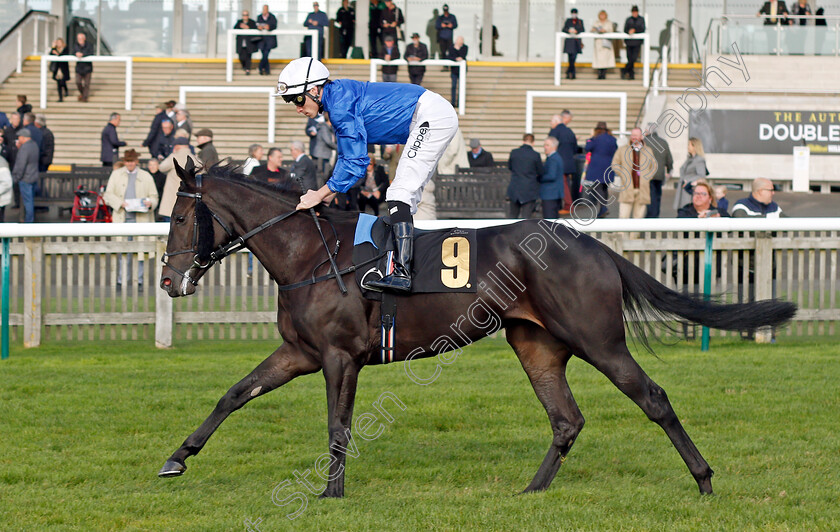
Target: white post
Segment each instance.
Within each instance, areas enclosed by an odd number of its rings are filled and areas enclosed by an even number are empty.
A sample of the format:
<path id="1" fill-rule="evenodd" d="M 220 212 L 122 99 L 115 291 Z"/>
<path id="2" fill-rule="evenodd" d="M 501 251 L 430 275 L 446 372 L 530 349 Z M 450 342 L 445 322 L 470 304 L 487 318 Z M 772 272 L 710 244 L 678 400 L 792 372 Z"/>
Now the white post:
<path id="1" fill-rule="evenodd" d="M 620 114 L 620 123 L 619 130 L 622 132 L 626 131 L 627 121 L 627 94 L 622 92 L 622 97 L 619 98 Z"/>
<path id="2" fill-rule="evenodd" d="M 34 26 L 34 34 L 32 44 L 33 49 L 32 51 L 32 55 L 38 54 L 39 27 L 39 23 L 40 21 L 39 17 L 35 17 L 32 22 Z"/>
<path id="3" fill-rule="evenodd" d="M 664 89 L 668 87 L 668 72 L 669 54 L 670 52 L 668 44 L 663 47 L 662 53 L 663 59 L 661 71 L 661 85 Z"/>
<path id="4" fill-rule="evenodd" d="M 371 59 L 370 62 L 370 82 L 375 82 L 377 77 L 377 66 L 376 59 Z"/>
<path id="5" fill-rule="evenodd" d="M 465 113 L 465 103 L 466 81 L 466 60 L 463 60 L 459 66 L 459 115 L 463 116 Z"/>
<path id="6" fill-rule="evenodd" d="M 644 48 L 643 79 L 643 87 L 648 88 L 650 80 L 649 78 L 650 74 L 650 34 L 645 32 L 643 44 Z"/>
<path id="7" fill-rule="evenodd" d="M 234 38 L 232 30 L 228 30 L 227 35 L 227 46 L 226 69 L 226 82 L 230 83 L 233 79 L 233 58 Z"/>
<path id="8" fill-rule="evenodd" d="M 22 58 L 23 52 L 22 35 L 22 31 L 17 31 L 17 60 L 16 73 L 22 73 Z"/>
<path id="9" fill-rule="evenodd" d="M 312 35 L 311 57 L 318 59 L 319 57 L 319 45 L 318 30 L 309 30 L 310 35 Z"/>
<path id="10" fill-rule="evenodd" d="M 525 133 L 531 133 L 533 128 L 533 94 L 527 91 L 526 96 L 526 122 Z"/>
<path id="11" fill-rule="evenodd" d="M 793 169 L 792 192 L 810 192 L 810 181 L 809 166 L 810 148 L 806 146 L 795 146 L 793 149 Z"/>
<path id="12" fill-rule="evenodd" d="M 276 99 L 271 92 L 269 93 L 268 98 L 269 117 L 268 118 L 268 143 L 272 145 L 275 141 L 276 117 Z"/>
<path id="13" fill-rule="evenodd" d="M 48 56 L 42 54 L 41 58 L 40 73 L 40 107 L 44 110 L 47 106 L 47 70 Z"/>
<path id="14" fill-rule="evenodd" d="M 562 44 L 563 36 L 562 32 L 557 32 L 555 38 L 555 54 L 554 77 L 554 82 L 555 86 L 561 86 L 561 64 Z"/>
<path id="15" fill-rule="evenodd" d="M 133 75 L 133 61 L 132 57 L 126 57 L 126 71 L 125 92 L 126 90 L 125 99 L 125 110 L 132 110 L 132 97 Z"/>

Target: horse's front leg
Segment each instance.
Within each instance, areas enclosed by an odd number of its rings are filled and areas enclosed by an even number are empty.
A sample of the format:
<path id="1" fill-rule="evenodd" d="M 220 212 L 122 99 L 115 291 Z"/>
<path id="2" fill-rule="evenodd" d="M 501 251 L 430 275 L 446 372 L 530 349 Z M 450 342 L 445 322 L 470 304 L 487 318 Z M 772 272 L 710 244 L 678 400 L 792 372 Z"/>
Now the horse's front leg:
<path id="1" fill-rule="evenodd" d="M 353 457 L 357 450 L 355 442 L 351 442 L 351 424 L 358 378 L 360 367 L 350 356 L 342 352 L 331 352 L 324 357 L 323 368 L 326 384 L 328 409 L 329 452 L 331 458 L 327 485 L 321 497 L 343 497 L 345 468 L 347 449 Z"/>
<path id="2" fill-rule="evenodd" d="M 185 440 L 181 446 L 166 462 L 157 475 L 164 477 L 181 475 L 186 469 L 185 461 L 188 457 L 198 454 L 211 436 L 228 415 L 245 405 L 248 401 L 283 385 L 298 376 L 315 372 L 320 369 L 317 363 L 304 355 L 289 343 L 285 343 L 255 368 L 251 373 L 236 384 L 220 399 L 211 415 L 202 423 L 200 427 Z"/>

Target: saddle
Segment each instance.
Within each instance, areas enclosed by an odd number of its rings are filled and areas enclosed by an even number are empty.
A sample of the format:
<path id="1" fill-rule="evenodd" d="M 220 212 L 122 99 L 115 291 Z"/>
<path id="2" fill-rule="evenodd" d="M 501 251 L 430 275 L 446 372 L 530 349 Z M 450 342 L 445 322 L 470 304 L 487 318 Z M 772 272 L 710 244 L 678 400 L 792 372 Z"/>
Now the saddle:
<path id="1" fill-rule="evenodd" d="M 419 230 L 415 228 L 411 294 L 428 293 L 477 292 L 476 272 L 477 242 L 475 229 L 450 228 L 437 230 Z M 389 216 L 377 217 L 360 212 L 355 233 L 352 263 L 356 266 L 355 279 L 365 298 L 381 302 L 381 362 L 385 364 L 394 361 L 395 329 L 398 297 L 407 297 L 369 287 L 368 283 L 388 275 L 393 269 L 394 244 Z"/>

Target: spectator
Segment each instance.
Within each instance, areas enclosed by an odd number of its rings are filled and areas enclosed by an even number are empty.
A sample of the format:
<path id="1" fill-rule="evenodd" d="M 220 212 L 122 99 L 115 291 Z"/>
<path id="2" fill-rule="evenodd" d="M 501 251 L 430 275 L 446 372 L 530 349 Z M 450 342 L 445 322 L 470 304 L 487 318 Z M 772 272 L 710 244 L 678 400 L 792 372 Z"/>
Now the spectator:
<path id="1" fill-rule="evenodd" d="M 592 68 L 598 70 L 598 79 L 606 79 L 606 69 L 616 67 L 612 41 L 608 39 L 595 39 L 594 43 L 594 47 Z M 613 32 L 613 24 L 607 17 L 606 11 L 601 10 L 598 15 L 598 20 L 593 25 L 590 32 L 597 33 L 609 33 Z"/>
<path id="2" fill-rule="evenodd" d="M 360 180 L 360 188 L 358 191 L 357 205 L 360 212 L 365 212 L 366 208 L 370 207 L 375 216 L 379 216 L 379 205 L 385 200 L 385 193 L 389 184 L 388 178 L 383 167 L 376 164 L 376 159 L 375 154 L 370 154 L 370 161 L 367 167 L 364 179 Z"/>
<path id="3" fill-rule="evenodd" d="M 18 104 L 17 112 L 22 122 L 24 119 L 24 115 L 31 112 L 32 108 L 31 104 L 27 103 L 27 95 L 17 95 L 16 99 Z"/>
<path id="4" fill-rule="evenodd" d="M 507 214 L 509 218 L 519 218 L 530 219 L 535 209 L 535 203 L 539 195 L 540 186 L 539 181 L 544 172 L 543 164 L 540 156 L 534 149 L 534 136 L 528 133 L 523 136 L 523 145 L 511 151 L 508 162 L 508 168 L 512 171 L 511 180 L 507 190 L 507 194 L 509 202 Z"/>
<path id="5" fill-rule="evenodd" d="M 644 218 L 650 201 L 650 182 L 657 170 L 656 160 L 652 149 L 644 143 L 643 134 L 641 128 L 632 128 L 629 143 L 616 150 L 612 162 L 612 170 L 621 183 L 619 198 L 619 218 Z"/>
<path id="6" fill-rule="evenodd" d="M 63 97 L 70 95 L 67 86 L 67 81 L 70 77 L 69 70 L 69 64 L 65 61 L 53 61 L 50 65 L 50 69 L 52 73 L 52 79 L 56 80 L 59 98 L 59 102 L 63 102 Z M 57 56 L 62 56 L 69 55 L 69 50 L 65 43 L 64 39 L 58 37 L 53 43 L 50 51 L 50 55 Z"/>
<path id="7" fill-rule="evenodd" d="M 17 152 L 12 174 L 14 182 L 18 184 L 24 212 L 24 223 L 34 223 L 34 197 L 38 182 L 39 176 L 38 166 L 39 162 L 39 151 L 37 145 L 32 141 L 30 131 L 22 127 L 17 133 Z"/>
<path id="8" fill-rule="evenodd" d="M 53 133 L 46 125 L 46 116 L 43 114 L 37 114 L 35 120 L 34 125 L 42 135 L 43 140 L 39 154 L 39 172 L 46 172 L 53 161 L 55 148 L 55 138 Z"/>
<path id="9" fill-rule="evenodd" d="M 609 214 L 608 206 L 609 198 L 608 185 L 613 182 L 614 176 L 611 167 L 613 157 L 617 149 L 617 143 L 607 126 L 606 122 L 597 122 L 592 138 L 587 140 L 585 149 L 591 156 L 586 172 L 586 181 L 584 185 L 588 200 L 598 209 L 597 217 L 602 218 Z"/>
<path id="10" fill-rule="evenodd" d="M 77 88 L 79 92 L 78 101 L 87 102 L 89 97 L 93 68 L 92 62 L 88 61 L 77 61 L 75 67 Z M 86 57 L 94 54 L 94 49 L 92 44 L 86 41 L 86 35 L 81 32 L 77 34 L 77 40 L 73 47 L 72 53 L 78 58 Z"/>
<path id="11" fill-rule="evenodd" d="M 185 129 L 176 129 L 173 136 L 176 141 L 179 137 L 187 140 L 187 145 L 191 154 L 195 156 L 196 152 L 194 147 L 190 143 L 190 133 Z M 173 143 L 174 145 L 174 140 Z"/>
<path id="12" fill-rule="evenodd" d="M 197 167 L 201 163 L 191 154 L 188 139 L 181 137 L 174 140 L 172 153 L 160 162 L 160 171 L 168 173 L 167 174 L 157 214 L 161 217 L 162 221 L 169 222 L 173 208 L 177 198 L 177 192 L 180 186 L 181 182 L 175 167 L 175 161 L 183 169 L 190 158 Z"/>
<path id="13" fill-rule="evenodd" d="M 13 197 L 13 180 L 9 165 L 9 164 L 4 157 L 0 156 L 0 223 L 5 223 L 5 207 L 12 203 Z"/>
<path id="14" fill-rule="evenodd" d="M 451 175 L 456 174 L 459 168 L 468 168 L 469 164 L 468 152 L 468 148 L 460 128 L 458 128 L 455 134 L 447 147 L 441 157 L 437 169 L 439 174 Z"/>
<path id="15" fill-rule="evenodd" d="M 172 153 L 174 144 L 174 123 L 168 118 L 161 121 L 161 130 L 154 152 L 151 154 L 161 161 Z"/>
<path id="16" fill-rule="evenodd" d="M 708 175 L 703 148 L 702 142 L 699 138 L 691 137 L 688 142 L 688 157 L 681 167 L 680 172 L 680 178 L 677 189 L 677 193 L 674 200 L 674 209 L 678 209 L 690 200 L 689 192 L 686 190 L 686 186 L 699 179 L 704 178 Z"/>
<path id="17" fill-rule="evenodd" d="M 318 31 L 319 46 L 317 59 L 321 60 L 325 57 L 326 53 L 324 42 L 324 32 L 329 24 L 329 20 L 325 12 L 320 11 L 318 2 L 313 2 L 313 11 L 308 14 L 303 25 L 308 29 L 313 29 Z M 304 56 L 312 56 L 312 48 L 311 37 L 307 36 L 304 40 Z"/>
<path id="18" fill-rule="evenodd" d="M 236 40 L 236 45 L 238 57 L 243 70 L 246 75 L 250 75 L 251 68 L 252 54 L 258 50 L 258 42 L 262 39 L 253 35 L 237 35 Z M 250 18 L 248 10 L 243 10 L 242 14 L 242 18 L 235 23 L 234 28 L 244 30 L 257 30 L 256 22 Z"/>
<path id="19" fill-rule="evenodd" d="M 347 58 L 349 50 L 354 46 L 355 32 L 355 8 L 351 6 L 349 0 L 342 0 L 342 7 L 338 9 L 335 19 L 335 24 L 338 29 L 340 52 L 340 58 Z"/>
<path id="20" fill-rule="evenodd" d="M 371 59 L 380 57 L 378 49 L 380 45 L 381 22 L 382 14 L 385 8 L 384 1 L 378 0 L 370 0 L 369 9 L 369 58 Z"/>
<path id="21" fill-rule="evenodd" d="M 408 45 L 405 50 L 405 58 L 409 63 L 408 71 L 409 75 L 410 83 L 417 85 L 422 85 L 422 80 L 426 70 L 425 66 L 411 66 L 412 64 L 417 65 L 421 64 L 420 62 L 429 58 L 429 51 L 425 44 L 421 43 L 419 34 L 415 32 L 411 35 L 412 43 Z"/>
<path id="22" fill-rule="evenodd" d="M 167 176 L 165 173 L 160 170 L 160 160 L 153 158 L 148 161 L 146 170 L 153 178 L 159 199 L 163 197 L 163 192 Z"/>
<path id="23" fill-rule="evenodd" d="M 634 69 L 636 60 L 638 59 L 642 43 L 642 39 L 625 39 L 627 61 L 621 75 L 622 79 L 627 78 L 632 80 L 636 78 Z M 638 6 L 633 5 L 631 9 L 631 16 L 626 19 L 624 28 L 624 32 L 630 34 L 641 34 L 645 33 L 646 27 L 644 18 L 639 16 L 639 11 Z"/>
<path id="24" fill-rule="evenodd" d="M 429 40 L 429 52 L 431 58 L 441 58 L 445 55 L 445 51 L 440 50 L 439 45 L 438 32 L 436 28 L 437 20 L 439 16 L 439 10 L 434 8 L 432 17 L 427 21 L 426 30 L 426 34 Z"/>
<path id="25" fill-rule="evenodd" d="M 165 111 L 168 118 L 174 122 L 176 110 L 175 107 L 177 102 L 173 100 L 170 100 L 165 103 L 166 108 Z"/>
<path id="26" fill-rule="evenodd" d="M 289 181 L 289 173 L 282 167 L 283 157 L 281 149 L 275 147 L 269 149 L 266 164 L 254 168 L 251 175 L 256 179 L 260 180 L 266 183 L 277 184 L 281 184 L 287 189 L 291 184 Z M 297 190 L 299 184 L 293 183 L 294 190 Z"/>
<path id="27" fill-rule="evenodd" d="M 381 34 L 384 41 L 388 36 L 392 36 L 395 42 L 403 39 L 402 26 L 405 22 L 402 12 L 398 7 L 396 7 L 393 0 L 385 0 L 386 9 L 382 11 L 381 16 L 382 29 Z"/>
<path id="28" fill-rule="evenodd" d="M 714 192 L 718 207 L 719 212 L 721 212 L 722 216 L 728 216 L 728 211 L 729 203 L 726 197 L 727 189 L 725 185 L 719 185 L 714 187 Z"/>
<path id="29" fill-rule="evenodd" d="M 578 196 L 577 192 L 580 186 L 575 157 L 578 150 L 577 138 L 575 134 L 567 125 L 573 120 L 572 111 L 565 109 L 558 115 L 554 115 L 551 120 L 551 129 L 548 135 L 558 139 L 558 152 L 562 159 L 564 171 L 564 205 L 560 207 L 560 214 L 565 215 L 570 213 L 572 203 Z"/>
<path id="30" fill-rule="evenodd" d="M 175 120 L 175 127 L 176 131 L 180 129 L 185 130 L 188 134 L 188 139 L 192 138 L 191 137 L 192 131 L 192 124 L 189 112 L 185 109 L 180 109 L 176 111 Z"/>
<path id="31" fill-rule="evenodd" d="M 43 133 L 39 130 L 35 124 L 35 114 L 31 112 L 26 112 L 23 117 L 23 128 L 28 129 L 30 132 L 32 140 L 38 145 L 39 150 L 39 154 L 43 151 Z"/>
<path id="32" fill-rule="evenodd" d="M 498 27 L 494 24 L 492 27 L 492 48 L 491 50 L 492 56 L 500 56 L 504 54 L 497 52 L 496 46 L 499 36 Z M 483 53 L 483 28 L 479 28 L 479 53 Z"/>
<path id="33" fill-rule="evenodd" d="M 449 6 L 445 4 L 443 6 L 443 14 L 438 17 L 435 26 L 438 33 L 438 43 L 441 53 L 445 58 L 448 51 L 453 46 L 453 41 L 454 29 L 458 28 L 457 18 L 449 12 Z"/>
<path id="34" fill-rule="evenodd" d="M 313 154 L 317 172 L 325 176 L 329 175 L 330 162 L 337 147 L 335 133 L 328 116 L 323 114 L 324 120 L 318 123 L 315 147 Z M 318 181 L 319 187 L 326 182 L 326 178 Z"/>
<path id="35" fill-rule="evenodd" d="M 10 125 L 10 123 L 7 116 L 5 112 L 0 111 L 0 130 L 4 129 L 5 128 Z"/>
<path id="36" fill-rule="evenodd" d="M 764 19 L 764 25 L 774 25 L 778 24 L 787 25 L 791 24 L 793 21 L 782 16 L 790 14 L 784 1 L 778 0 L 768 0 L 770 1 L 765 1 L 758 13 L 758 16 L 767 15 Z M 783 15 L 778 18 L 777 15 Z"/>
<path id="37" fill-rule="evenodd" d="M 2 131 L 3 141 L 2 153 L 0 153 L 7 161 L 11 168 L 14 168 L 15 160 L 15 156 L 17 152 L 17 132 L 20 128 L 21 119 L 18 113 L 13 113 L 8 116 L 8 125 L 4 126 Z"/>
<path id="38" fill-rule="evenodd" d="M 470 140 L 470 153 L 468 157 L 469 166 L 472 168 L 485 167 L 491 168 L 495 166 L 495 162 L 491 153 L 483 149 L 479 139 L 475 138 Z"/>
<path id="39" fill-rule="evenodd" d="M 148 147 L 152 157 L 157 157 L 156 151 L 161 132 L 161 123 L 166 118 L 165 105 L 156 105 L 155 110 L 156 112 L 154 116 L 146 138 L 142 143 L 142 147 Z"/>
<path id="40" fill-rule="evenodd" d="M 389 183 L 394 181 L 403 149 L 402 145 L 387 144 L 382 147 L 382 159 L 387 162 L 387 171 Z"/>
<path id="41" fill-rule="evenodd" d="M 317 139 L 318 124 L 325 120 L 323 114 L 319 114 L 314 118 L 308 118 L 305 130 L 305 132 L 309 138 L 309 153 L 312 158 L 314 156 Z"/>
<path id="42" fill-rule="evenodd" d="M 103 199 L 112 210 L 112 218 L 114 223 L 147 223 L 155 221 L 154 209 L 157 207 L 159 198 L 154 180 L 150 174 L 144 170 L 138 168 L 139 158 L 138 154 L 134 149 L 130 149 L 125 152 L 123 160 L 124 166 L 113 171 L 109 177 Z M 117 288 L 121 287 L 123 279 L 129 277 L 123 273 L 123 267 L 132 260 L 129 254 L 129 260 L 124 262 L 121 254 L 118 261 Z M 142 259 L 138 263 L 138 287 L 142 291 L 144 276 L 144 265 Z"/>
<path id="43" fill-rule="evenodd" d="M 580 38 L 567 38 L 564 42 L 564 51 L 568 57 L 568 67 L 566 73 L 566 79 L 576 79 L 576 74 L 575 63 L 577 55 L 582 52 L 583 46 Z M 565 20 L 562 30 L 564 32 L 573 35 L 585 32 L 584 24 L 578 17 L 578 10 L 574 7 L 571 11 L 571 17 Z M 564 162 L 564 167 L 567 171 L 571 167 L 565 166 L 565 159 Z"/>
<path id="44" fill-rule="evenodd" d="M 258 43 L 258 48 L 261 53 L 261 59 L 259 65 L 259 71 L 260 75 L 270 75 L 270 70 L 269 55 L 271 50 L 277 47 L 277 43 L 276 36 L 272 35 L 263 36 Z M 273 31 L 277 29 L 277 18 L 269 11 L 269 7 L 266 3 L 262 8 L 261 14 L 257 16 L 256 25 L 257 29 L 268 32 Z"/>
<path id="45" fill-rule="evenodd" d="M 117 129 L 120 123 L 121 119 L 120 113 L 111 113 L 109 121 L 103 129 L 101 136 L 101 153 L 100 158 L 103 167 L 111 167 L 115 161 L 119 160 L 119 147 L 125 146 L 126 142 L 118 140 Z"/>
<path id="46" fill-rule="evenodd" d="M 732 217 L 738 218 L 743 217 L 752 217 L 773 218 L 786 217 L 781 208 L 773 199 L 775 191 L 771 180 L 764 178 L 758 178 L 753 181 L 751 189 L 751 195 L 736 202 L 732 210 Z"/>
<path id="47" fill-rule="evenodd" d="M 213 131 L 207 128 L 203 128 L 197 132 L 197 145 L 199 149 L 198 158 L 205 169 L 208 169 L 219 162 L 219 157 L 216 149 L 213 144 Z"/>
<path id="48" fill-rule="evenodd" d="M 678 218 L 708 218 L 725 216 L 725 214 L 720 213 L 717 207 L 713 191 L 711 185 L 704 179 L 700 179 L 695 182 L 691 198 L 691 202 L 686 204 L 678 210 Z"/>
<path id="49" fill-rule="evenodd" d="M 383 59 L 386 61 L 390 61 L 400 59 L 401 56 L 393 35 L 386 35 L 384 38 Z M 382 65 L 382 77 L 384 82 L 396 82 L 399 66 L 395 65 Z"/>
<path id="50" fill-rule="evenodd" d="M 430 179 L 422 190 L 421 194 L 421 198 L 418 204 L 417 211 L 414 219 L 421 220 L 437 220 L 436 209 L 436 199 L 434 194 L 435 188 L 435 184 L 434 179 Z"/>
<path id="51" fill-rule="evenodd" d="M 799 16 L 809 16 L 813 15 L 811 8 L 807 0 L 798 0 L 794 5 L 792 9 L 792 14 Z M 805 26 L 810 24 L 810 20 L 803 18 L 798 20 L 798 24 L 801 26 Z M 795 19 L 791 21 L 793 25 L 797 24 L 797 20 Z"/>
<path id="52" fill-rule="evenodd" d="M 455 40 L 454 44 L 448 49 L 447 58 L 460 63 L 466 61 L 466 57 L 468 52 L 468 46 L 464 44 L 464 40 L 462 36 L 458 36 Z M 454 65 L 451 69 L 451 100 L 453 107 L 457 107 L 457 101 L 460 73 L 460 67 Z"/>
<path id="53" fill-rule="evenodd" d="M 253 170 L 261 164 L 261 160 L 264 152 L 263 147 L 259 144 L 250 144 L 248 151 L 249 155 L 242 167 L 242 173 L 245 175 L 251 175 Z"/>
<path id="54" fill-rule="evenodd" d="M 560 217 L 560 209 L 563 205 L 564 189 L 564 168 L 563 161 L 558 152 L 558 139 L 552 136 L 548 136 L 544 141 L 544 152 L 546 156 L 543 175 L 539 178 L 540 184 L 539 196 L 541 200 L 544 219 L 555 219 Z"/>
<path id="55" fill-rule="evenodd" d="M 657 164 L 656 171 L 650 182 L 650 203 L 647 210 L 646 218 L 658 218 L 660 215 L 660 211 L 663 183 L 670 178 L 673 170 L 673 158 L 667 141 L 658 135 L 656 131 L 656 124 L 653 123 L 648 126 L 648 132 L 646 136 L 646 143 L 652 150 Z"/>
<path id="56" fill-rule="evenodd" d="M 319 189 L 317 181 L 315 163 L 305 154 L 303 142 L 297 141 L 293 141 L 290 146 L 291 155 L 293 159 L 292 165 L 289 172 L 290 176 L 295 182 L 299 183 L 303 192 Z"/>

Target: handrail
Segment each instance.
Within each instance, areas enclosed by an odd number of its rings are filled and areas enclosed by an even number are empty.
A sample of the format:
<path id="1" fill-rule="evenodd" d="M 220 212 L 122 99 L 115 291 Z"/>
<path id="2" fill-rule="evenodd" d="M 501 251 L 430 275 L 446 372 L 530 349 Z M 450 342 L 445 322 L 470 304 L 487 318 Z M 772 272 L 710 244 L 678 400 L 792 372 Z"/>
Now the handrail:
<path id="1" fill-rule="evenodd" d="M 317 30 L 295 30 L 281 29 L 269 31 L 261 30 L 228 29 L 227 34 L 226 75 L 226 81 L 229 83 L 233 81 L 233 57 L 235 45 L 235 36 L 240 35 L 262 36 L 263 37 L 272 35 L 276 36 L 283 35 L 300 35 L 312 37 L 311 57 L 318 58 L 320 44 Z"/>
<path id="2" fill-rule="evenodd" d="M 40 108 L 47 108 L 47 72 L 48 68 L 47 63 L 53 62 L 125 62 L 126 70 L 125 93 L 125 110 L 132 110 L 133 58 L 129 56 L 85 56 L 81 58 L 71 55 L 63 56 L 41 55 L 40 88 Z"/>
<path id="3" fill-rule="evenodd" d="M 53 39 L 57 36 L 57 25 L 58 17 L 42 11 L 29 10 L 10 30 L 6 32 L 0 40 L 0 82 L 4 81 L 13 72 L 21 73 L 23 62 L 28 56 L 47 52 Z M 42 22 L 45 27 L 41 30 Z"/>
<path id="4" fill-rule="evenodd" d="M 561 85 L 561 71 L 563 40 L 569 38 L 583 38 L 606 39 L 612 40 L 621 39 L 643 39 L 643 86 L 647 88 L 649 86 L 650 66 L 650 33 L 635 34 L 631 34 L 620 32 L 597 33 L 589 32 L 584 32 L 576 34 L 571 34 L 563 32 L 557 32 L 555 36 L 555 56 L 554 83 L 557 87 Z"/>
<path id="5" fill-rule="evenodd" d="M 274 87 L 257 86 L 247 87 L 211 86 L 180 86 L 179 91 L 179 101 L 186 106 L 186 93 L 191 92 L 216 93 L 266 93 L 268 96 L 268 124 L 267 143 L 275 143 L 276 115 L 276 98 L 274 98 Z"/>
<path id="6" fill-rule="evenodd" d="M 45 16 L 58 18 L 45 11 L 37 10 L 29 10 L 15 24 L 0 37 L 0 44 L 13 33 L 25 22 L 30 15 L 35 14 L 45 15 Z"/>
<path id="7" fill-rule="evenodd" d="M 459 74 L 459 92 L 458 111 L 461 116 L 465 115 L 466 89 L 466 71 L 467 61 L 457 61 L 445 59 L 427 59 L 422 61 L 409 63 L 406 59 L 399 59 L 388 61 L 374 58 L 370 60 L 370 81 L 374 82 L 378 79 L 376 74 L 378 66 L 392 65 L 401 66 L 399 65 L 418 66 L 445 66 L 458 67 L 460 71 Z"/>

